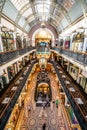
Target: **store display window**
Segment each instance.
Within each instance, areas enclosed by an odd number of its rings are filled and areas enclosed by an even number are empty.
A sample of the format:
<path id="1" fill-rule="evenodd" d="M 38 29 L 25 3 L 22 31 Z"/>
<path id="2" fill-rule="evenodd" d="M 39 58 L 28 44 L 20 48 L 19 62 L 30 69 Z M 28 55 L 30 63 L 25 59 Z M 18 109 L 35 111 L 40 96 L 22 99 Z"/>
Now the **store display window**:
<path id="1" fill-rule="evenodd" d="M 2 90 L 7 84 L 7 74 L 4 69 L 2 76 L 1 74 L 0 79 L 0 90 Z"/>
<path id="2" fill-rule="evenodd" d="M 4 86 L 3 87 L 3 83 L 2 76 L 0 76 L 0 92 L 2 90 Z"/>
<path id="3" fill-rule="evenodd" d="M 28 61 L 28 57 L 26 56 L 25 55 L 24 59 L 25 65 Z"/>
<path id="4" fill-rule="evenodd" d="M 17 49 L 21 49 L 22 47 L 22 40 L 20 35 L 16 35 L 16 43 Z"/>
<path id="5" fill-rule="evenodd" d="M 15 75 L 14 72 L 13 66 L 11 66 L 7 67 L 7 68 L 9 80 L 11 80 L 14 76 Z"/>
<path id="6" fill-rule="evenodd" d="M 73 36 L 72 47 L 71 49 L 74 51 L 81 51 L 79 52 L 83 51 L 84 38 L 84 33 L 85 32 L 76 34 Z"/>
<path id="7" fill-rule="evenodd" d="M 18 73 L 18 69 L 16 61 L 13 65 L 14 71 L 14 75 Z"/>
<path id="8" fill-rule="evenodd" d="M 74 66 L 70 66 L 69 73 L 73 78 L 75 80 L 77 80 L 78 70 L 79 69 Z"/>
<path id="9" fill-rule="evenodd" d="M 81 85 L 83 89 L 85 89 L 87 80 L 87 78 L 83 77 L 82 77 L 80 82 L 80 86 Z"/>
<path id="10" fill-rule="evenodd" d="M 87 81 L 86 83 L 85 91 L 87 94 Z"/>
<path id="11" fill-rule="evenodd" d="M 14 49 L 14 42 L 13 33 L 11 32 L 6 31 L 8 32 L 4 31 L 2 31 L 1 37 L 2 35 L 2 40 L 4 52 L 9 51 L 15 50 Z"/>
<path id="12" fill-rule="evenodd" d="M 62 48 L 63 44 L 63 39 L 61 39 L 60 41 L 60 45 Z"/>
<path id="13" fill-rule="evenodd" d="M 69 49 L 70 47 L 70 41 L 66 41 L 65 44 L 65 49 Z"/>
<path id="14" fill-rule="evenodd" d="M 26 38 L 23 38 L 23 47 L 26 48 L 27 47 Z"/>
<path id="15" fill-rule="evenodd" d="M 18 61 L 19 70 L 21 70 L 23 67 L 23 62 L 22 61 Z"/>
<path id="16" fill-rule="evenodd" d="M 70 47 L 70 37 L 68 36 L 65 40 L 64 48 L 67 49 L 71 48 Z"/>

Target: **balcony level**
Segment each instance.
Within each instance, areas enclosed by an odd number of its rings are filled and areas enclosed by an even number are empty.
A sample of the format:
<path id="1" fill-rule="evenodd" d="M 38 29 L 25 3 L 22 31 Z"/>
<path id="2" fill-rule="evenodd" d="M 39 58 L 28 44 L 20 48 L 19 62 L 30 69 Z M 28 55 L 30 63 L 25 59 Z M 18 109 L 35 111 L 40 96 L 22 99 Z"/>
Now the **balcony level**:
<path id="1" fill-rule="evenodd" d="M 51 50 L 53 50 L 60 54 L 61 55 L 65 56 L 69 58 L 71 58 L 76 61 L 82 63 L 80 64 L 86 65 L 87 63 L 87 53 L 77 52 L 72 51 L 67 49 L 64 49 L 60 47 L 52 47 Z M 13 59 L 18 57 L 26 53 L 28 53 L 28 52 L 33 50 L 37 48 L 33 47 L 29 47 L 27 48 L 26 48 L 18 50 L 6 52 L 1 52 L 0 55 L 0 65 L 4 64 L 12 60 Z M 37 56 L 39 54 L 40 55 L 44 53 L 46 53 L 43 55 L 49 54 L 47 53 L 51 54 L 50 53 L 49 51 L 44 52 L 42 50 L 41 52 L 37 50 Z"/>
<path id="2" fill-rule="evenodd" d="M 87 53 L 78 52 L 74 51 L 76 52 L 66 49 L 64 49 L 60 47 L 52 47 L 51 49 L 55 51 L 61 55 L 63 55 L 64 57 L 64 55 L 69 58 L 71 58 L 77 62 L 79 62 L 84 65 L 87 65 Z"/>
<path id="3" fill-rule="evenodd" d="M 6 124 L 6 122 L 7 122 L 10 115 L 14 106 L 18 99 L 22 90 L 26 85 L 28 81 L 27 80 L 31 71 L 32 67 L 36 62 L 37 61 L 32 61 L 32 63 L 28 63 L 20 72 L 21 73 L 17 74 L 16 79 L 15 77 L 11 83 L 10 82 L 8 88 L 6 89 L 5 87 L 4 92 L 5 93 L 1 92 L 3 93 L 0 92 L 1 97 L 0 100 L 0 130 L 3 130 Z"/>
<path id="4" fill-rule="evenodd" d="M 71 105 L 78 120 L 82 129 L 82 130 L 86 130 L 87 128 L 87 95 L 85 94 L 80 90 L 78 85 L 76 84 L 75 83 L 69 75 L 68 76 L 66 72 L 65 74 L 65 70 L 63 70 L 63 68 L 54 62 L 51 62 L 54 66 L 56 73 L 59 79 L 60 83 L 63 88 L 63 89 L 65 92 Z"/>
<path id="5" fill-rule="evenodd" d="M 23 55 L 35 49 L 34 47 L 30 47 L 26 48 L 18 50 L 5 52 L 0 52 L 0 65 L 6 64 L 8 62 L 16 58 L 18 58 L 18 57 Z"/>

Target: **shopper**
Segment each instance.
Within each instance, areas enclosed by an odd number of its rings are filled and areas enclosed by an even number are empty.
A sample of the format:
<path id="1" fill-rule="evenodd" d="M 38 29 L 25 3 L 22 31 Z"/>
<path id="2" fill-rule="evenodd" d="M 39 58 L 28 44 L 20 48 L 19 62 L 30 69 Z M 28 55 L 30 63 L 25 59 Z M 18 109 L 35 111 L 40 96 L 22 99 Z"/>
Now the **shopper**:
<path id="1" fill-rule="evenodd" d="M 46 123 L 44 123 L 43 126 L 43 130 L 46 130 Z"/>

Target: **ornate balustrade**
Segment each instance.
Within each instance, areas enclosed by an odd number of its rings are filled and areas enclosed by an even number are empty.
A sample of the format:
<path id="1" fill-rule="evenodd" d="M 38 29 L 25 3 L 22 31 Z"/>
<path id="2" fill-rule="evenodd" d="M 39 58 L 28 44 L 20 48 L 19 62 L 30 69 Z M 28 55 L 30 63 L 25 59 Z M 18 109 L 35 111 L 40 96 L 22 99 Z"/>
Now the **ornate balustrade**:
<path id="1" fill-rule="evenodd" d="M 18 57 L 36 48 L 32 47 L 29 47 L 27 48 L 26 48 L 18 50 L 7 52 L 1 52 L 0 55 L 0 65 L 1 65 L 8 62 L 13 59 Z"/>
<path id="2" fill-rule="evenodd" d="M 70 57 L 73 58 L 73 59 L 78 61 L 82 63 L 83 64 L 87 64 L 87 53 L 77 52 L 76 52 L 69 50 L 58 47 L 54 47 L 56 48 L 51 48 L 51 49 L 56 51 L 60 54 L 66 55 L 69 59 Z"/>

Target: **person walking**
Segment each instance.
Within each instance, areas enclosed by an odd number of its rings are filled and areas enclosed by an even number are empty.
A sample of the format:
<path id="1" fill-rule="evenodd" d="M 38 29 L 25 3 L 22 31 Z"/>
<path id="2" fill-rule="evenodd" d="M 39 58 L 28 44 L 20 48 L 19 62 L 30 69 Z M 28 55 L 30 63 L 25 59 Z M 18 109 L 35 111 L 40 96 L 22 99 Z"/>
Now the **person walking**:
<path id="1" fill-rule="evenodd" d="M 46 130 L 46 123 L 44 123 L 43 126 L 43 130 Z"/>

